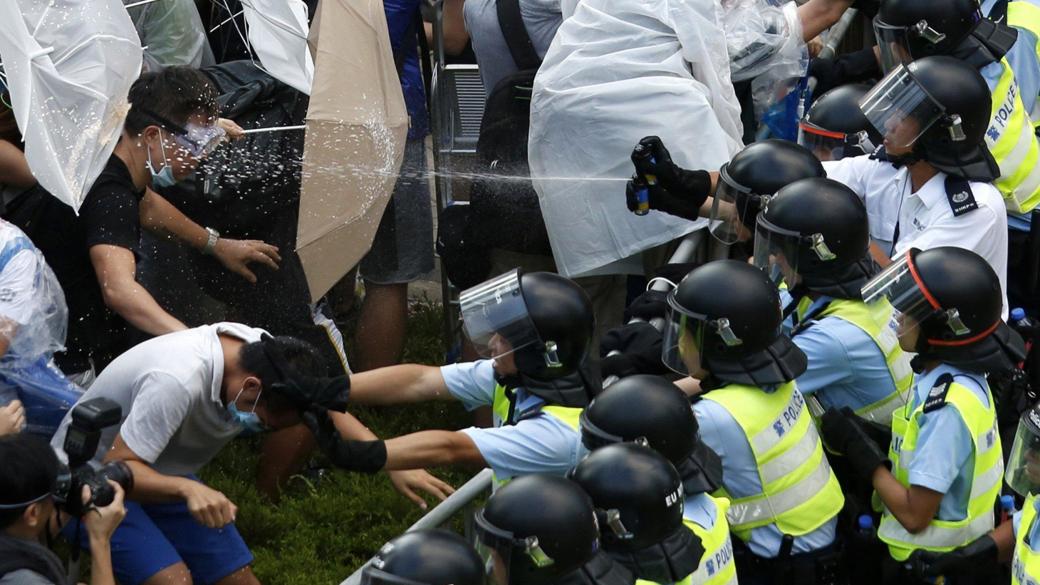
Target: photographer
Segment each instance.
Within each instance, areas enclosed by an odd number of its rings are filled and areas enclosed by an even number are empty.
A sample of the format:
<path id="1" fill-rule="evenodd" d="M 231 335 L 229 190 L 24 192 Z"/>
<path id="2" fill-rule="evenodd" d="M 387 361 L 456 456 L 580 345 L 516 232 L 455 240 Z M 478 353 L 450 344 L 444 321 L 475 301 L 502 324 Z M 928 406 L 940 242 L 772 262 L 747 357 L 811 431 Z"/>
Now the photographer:
<path id="1" fill-rule="evenodd" d="M 52 449 L 40 439 L 27 435 L 0 436 L 0 466 L 4 471 L 0 478 L 0 585 L 56 585 L 68 582 L 60 559 L 39 542 L 44 537 L 49 543 L 60 528 L 61 519 L 58 507 L 65 495 L 60 493 L 58 478 L 62 468 Z M 109 505 L 92 509 L 83 515 L 82 522 L 91 555 L 91 585 L 115 584 L 110 553 L 110 538 L 126 514 L 122 488 L 114 482 L 109 482 L 116 495 Z M 89 488 L 85 487 L 80 495 L 87 501 L 90 497 Z"/>

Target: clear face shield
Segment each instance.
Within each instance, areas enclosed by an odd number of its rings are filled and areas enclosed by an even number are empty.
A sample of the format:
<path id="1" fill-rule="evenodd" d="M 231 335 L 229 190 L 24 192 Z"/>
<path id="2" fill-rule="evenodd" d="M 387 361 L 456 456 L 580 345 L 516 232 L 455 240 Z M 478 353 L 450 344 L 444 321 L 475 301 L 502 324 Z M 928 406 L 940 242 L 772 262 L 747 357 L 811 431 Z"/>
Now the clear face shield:
<path id="1" fill-rule="evenodd" d="M 474 517 L 475 549 L 483 561 L 489 585 L 509 585 L 512 562 L 521 560 L 513 555 L 522 555 L 527 557 L 531 564 L 539 568 L 551 567 L 555 561 L 545 553 L 539 545 L 537 537 L 532 536 L 524 538 L 516 537 L 512 533 L 494 526 L 485 519 L 481 510 Z"/>
<path id="2" fill-rule="evenodd" d="M 763 269 L 776 285 L 785 282 L 791 288 L 801 280 L 797 269 L 802 248 L 810 248 L 822 262 L 832 260 L 837 256 L 828 248 L 821 233 L 804 235 L 799 232 L 781 228 L 772 224 L 766 219 L 760 216 L 757 222 L 753 256 L 753 264 L 757 267 Z"/>
<path id="3" fill-rule="evenodd" d="M 521 292 L 519 270 L 515 269 L 464 291 L 460 295 L 460 314 L 465 332 L 479 354 L 486 358 L 498 358 L 526 347 L 542 343 L 532 320 Z"/>
<path id="4" fill-rule="evenodd" d="M 867 119 L 885 138 L 886 147 L 908 148 L 926 131 L 944 115 L 944 109 L 925 89 L 914 77 L 906 65 L 898 65 L 865 95 L 860 102 L 860 108 Z M 955 133 L 954 128 L 959 129 L 959 125 L 955 125 L 951 130 L 951 134 Z"/>
<path id="5" fill-rule="evenodd" d="M 1040 492 L 1040 410 L 1035 406 L 1022 414 L 1008 461 L 1005 476 L 1008 486 L 1018 494 L 1023 497 Z"/>
<path id="6" fill-rule="evenodd" d="M 858 156 L 862 154 L 871 154 L 877 146 L 872 143 L 866 130 L 852 134 L 826 130 L 805 121 L 801 121 L 799 129 L 798 143 L 815 154 L 822 161 L 836 161 L 848 157 Z"/>
<path id="7" fill-rule="evenodd" d="M 705 315 L 688 312 L 678 305 L 672 293 L 668 298 L 669 310 L 663 336 L 662 361 L 668 368 L 682 375 L 691 375 L 702 369 L 705 346 L 706 333 L 710 327 L 729 346 L 736 346 L 742 343 L 729 326 L 729 319 L 710 319 Z"/>
<path id="8" fill-rule="evenodd" d="M 887 24 L 881 20 L 879 15 L 873 19 L 873 27 L 878 46 L 882 71 L 886 74 L 900 65 L 908 64 L 916 59 L 927 55 L 913 55 L 912 47 L 916 41 L 919 47 L 924 43 L 935 45 L 945 40 L 947 35 L 933 28 L 926 20 L 921 20 L 910 26 L 899 26 Z M 982 19 L 982 12 L 977 8 L 970 17 L 973 23 L 977 22 Z"/>
<path id="9" fill-rule="evenodd" d="M 752 221 L 758 211 L 758 207 L 766 197 L 751 193 L 750 189 L 741 185 L 731 178 L 727 171 L 728 163 L 721 166 L 709 218 L 709 229 L 712 235 L 722 243 L 728 245 L 750 239 L 752 235 L 743 220 Z"/>

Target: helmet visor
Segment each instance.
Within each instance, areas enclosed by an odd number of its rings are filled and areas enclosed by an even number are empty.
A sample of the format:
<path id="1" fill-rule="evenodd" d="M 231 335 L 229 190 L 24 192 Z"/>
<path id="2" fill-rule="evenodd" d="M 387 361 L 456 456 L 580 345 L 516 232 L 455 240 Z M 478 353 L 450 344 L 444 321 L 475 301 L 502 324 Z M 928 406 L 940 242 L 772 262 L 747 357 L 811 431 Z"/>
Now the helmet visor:
<path id="1" fill-rule="evenodd" d="M 925 89 L 914 77 L 905 65 L 899 65 L 889 73 L 861 99 L 860 108 L 867 119 L 885 138 L 887 145 L 903 148 L 910 146 L 943 115 L 944 109 Z"/>
<path id="2" fill-rule="evenodd" d="M 731 178 L 727 171 L 728 163 L 721 166 L 709 218 L 709 229 L 712 235 L 722 243 L 728 245 L 749 239 L 753 236 L 745 224 L 753 223 L 761 197 L 751 193 L 750 189 L 741 185 Z"/>
<path id="3" fill-rule="evenodd" d="M 555 562 L 541 548 L 536 537 L 517 538 L 510 532 L 500 529 L 486 520 L 481 509 L 474 517 L 475 549 L 483 561 L 489 585 L 509 585 L 513 555 L 527 555 L 535 567 L 549 567 Z"/>
<path id="4" fill-rule="evenodd" d="M 428 585 L 426 583 L 394 575 L 370 565 L 362 570 L 360 585 Z"/>
<path id="5" fill-rule="evenodd" d="M 479 354 L 484 357 L 497 358 L 531 345 L 540 343 L 540 338 L 531 318 L 521 292 L 519 270 L 515 269 L 464 291 L 460 295 L 460 312 L 465 332 Z"/>
<path id="6" fill-rule="evenodd" d="M 869 304 L 882 298 L 887 299 L 894 309 L 894 315 L 899 325 L 898 335 L 902 336 L 915 328 L 937 310 L 938 304 L 918 277 L 911 256 L 917 249 L 911 249 L 902 257 L 865 284 L 861 291 L 865 303 Z"/>
<path id="7" fill-rule="evenodd" d="M 774 284 L 778 285 L 782 282 L 786 282 L 788 286 L 794 287 L 799 282 L 798 271 L 799 251 L 804 238 L 799 232 L 783 229 L 776 226 L 763 217 L 759 217 L 756 225 L 753 258 L 753 264 L 767 273 Z"/>
<path id="8" fill-rule="evenodd" d="M 812 152 L 822 161 L 834 161 L 849 157 L 872 153 L 876 147 L 871 141 L 866 131 L 862 131 L 852 134 L 826 130 L 803 120 L 800 124 L 799 130 L 798 143 Z"/>
<path id="9" fill-rule="evenodd" d="M 899 66 L 908 64 L 913 61 L 910 48 L 908 27 L 889 25 L 880 20 L 878 15 L 873 20 L 873 27 L 879 50 L 880 62 L 882 72 L 887 74 Z"/>
<path id="10" fill-rule="evenodd" d="M 689 313 L 678 307 L 672 296 L 669 296 L 669 308 L 663 336 L 662 361 L 666 367 L 681 375 L 691 375 L 691 368 L 687 364 L 687 360 L 696 365 L 692 369 L 696 370 L 700 364 L 702 350 L 704 346 L 704 323 L 706 316 Z"/>
<path id="11" fill-rule="evenodd" d="M 1020 420 L 1007 466 L 1005 477 L 1009 487 L 1023 497 L 1040 492 L 1040 412 L 1034 407 L 1023 413 Z"/>

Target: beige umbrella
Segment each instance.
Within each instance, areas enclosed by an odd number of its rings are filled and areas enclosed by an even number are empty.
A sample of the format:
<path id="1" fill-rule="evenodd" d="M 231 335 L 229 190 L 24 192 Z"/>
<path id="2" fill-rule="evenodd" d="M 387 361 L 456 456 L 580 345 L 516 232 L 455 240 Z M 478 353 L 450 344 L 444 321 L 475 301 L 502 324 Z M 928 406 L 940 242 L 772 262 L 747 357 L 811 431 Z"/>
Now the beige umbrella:
<path id="1" fill-rule="evenodd" d="M 369 249 L 395 182 L 403 155 L 408 119 L 389 39 L 383 6 L 381 0 L 322 0 L 312 26 L 310 43 L 315 51 L 315 72 L 307 118 L 297 244 L 297 250 L 305 271 L 313 300 L 320 298 L 359 261 Z"/>

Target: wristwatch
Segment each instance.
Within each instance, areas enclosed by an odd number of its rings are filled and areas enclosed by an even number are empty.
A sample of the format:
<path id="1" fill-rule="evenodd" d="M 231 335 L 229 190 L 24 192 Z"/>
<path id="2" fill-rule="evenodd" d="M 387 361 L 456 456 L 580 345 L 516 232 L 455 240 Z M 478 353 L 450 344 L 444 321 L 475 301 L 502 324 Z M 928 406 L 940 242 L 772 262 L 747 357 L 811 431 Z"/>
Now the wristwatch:
<path id="1" fill-rule="evenodd" d="M 205 229 L 208 234 L 208 238 L 207 242 L 202 251 L 203 254 L 212 255 L 214 249 L 217 242 L 220 237 L 220 233 L 216 230 L 207 226 Z"/>

